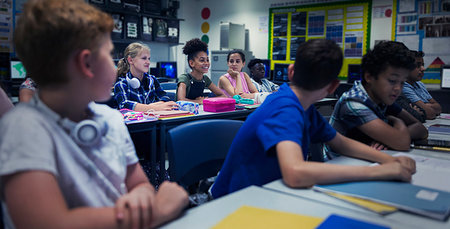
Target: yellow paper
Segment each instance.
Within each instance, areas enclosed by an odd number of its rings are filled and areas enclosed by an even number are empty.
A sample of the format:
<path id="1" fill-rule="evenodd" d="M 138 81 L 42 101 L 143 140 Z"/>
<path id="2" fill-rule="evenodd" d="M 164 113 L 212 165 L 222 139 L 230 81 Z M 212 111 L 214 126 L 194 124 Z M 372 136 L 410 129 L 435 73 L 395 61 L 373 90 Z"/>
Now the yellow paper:
<path id="1" fill-rule="evenodd" d="M 219 229 L 227 229 L 231 228 L 235 229 L 244 228 L 246 229 L 251 228 L 256 228 L 260 229 L 269 228 L 271 229 L 276 228 L 283 228 L 290 229 L 288 228 L 303 229 L 314 229 L 324 220 L 321 218 L 308 216 L 273 210 L 259 208 L 248 206 L 242 206 L 237 210 L 229 215 L 212 228 Z"/>
<path id="2" fill-rule="evenodd" d="M 389 205 L 387 205 L 359 198 L 340 194 L 330 192 L 326 192 L 324 193 L 337 198 L 357 205 L 362 207 L 380 214 L 388 214 L 397 211 L 398 209 Z"/>

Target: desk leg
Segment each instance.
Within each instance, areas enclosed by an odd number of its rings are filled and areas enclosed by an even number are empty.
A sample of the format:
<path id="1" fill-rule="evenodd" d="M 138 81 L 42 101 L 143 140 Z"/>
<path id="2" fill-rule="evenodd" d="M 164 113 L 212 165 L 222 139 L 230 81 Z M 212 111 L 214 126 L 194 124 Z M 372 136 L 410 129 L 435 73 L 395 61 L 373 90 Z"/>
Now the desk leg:
<path id="1" fill-rule="evenodd" d="M 162 183 L 164 181 L 165 177 L 165 172 L 166 170 L 165 165 L 165 161 L 166 143 L 166 125 L 162 124 L 160 127 L 160 147 L 159 151 L 160 157 L 160 173 L 159 175 L 160 181 L 158 182 Z"/>
<path id="2" fill-rule="evenodd" d="M 152 184 L 155 185 L 157 181 L 156 180 L 156 167 L 157 161 L 156 163 L 157 147 L 157 139 L 156 141 L 157 135 L 156 126 L 153 126 L 151 130 L 151 144 L 150 149 L 151 149 L 150 153 L 151 167 L 151 175 L 150 179 Z"/>

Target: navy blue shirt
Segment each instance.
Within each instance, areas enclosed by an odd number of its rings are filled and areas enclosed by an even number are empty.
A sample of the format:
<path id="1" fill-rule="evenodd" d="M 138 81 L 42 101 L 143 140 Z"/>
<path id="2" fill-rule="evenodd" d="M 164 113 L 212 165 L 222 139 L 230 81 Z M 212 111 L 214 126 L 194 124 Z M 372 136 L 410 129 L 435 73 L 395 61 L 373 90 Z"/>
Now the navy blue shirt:
<path id="1" fill-rule="evenodd" d="M 301 146 L 303 153 L 303 158 L 306 160 L 308 152 L 308 147 L 310 142 L 316 143 L 329 141 L 336 136 L 336 132 L 312 105 L 307 111 L 305 111 L 294 93 L 287 84 L 283 84 L 278 91 L 273 94 L 268 96 L 262 105 L 249 116 L 237 134 L 230 148 L 228 155 L 212 189 L 212 196 L 216 198 L 246 187 L 252 185 L 263 185 L 274 180 L 281 178 L 281 173 L 275 149 L 275 147 L 279 142 L 287 140 L 295 142 Z"/>
<path id="2" fill-rule="evenodd" d="M 169 101 L 170 99 L 166 94 L 166 92 L 161 88 L 159 83 L 155 76 L 145 73 L 139 87 L 135 89 L 130 86 L 127 79 L 125 78 L 132 79 L 132 75 L 128 72 L 125 77 L 124 77 L 120 77 L 114 86 L 114 98 L 119 105 L 119 109 L 126 108 L 133 111 L 137 103 L 148 104 L 160 101 Z"/>

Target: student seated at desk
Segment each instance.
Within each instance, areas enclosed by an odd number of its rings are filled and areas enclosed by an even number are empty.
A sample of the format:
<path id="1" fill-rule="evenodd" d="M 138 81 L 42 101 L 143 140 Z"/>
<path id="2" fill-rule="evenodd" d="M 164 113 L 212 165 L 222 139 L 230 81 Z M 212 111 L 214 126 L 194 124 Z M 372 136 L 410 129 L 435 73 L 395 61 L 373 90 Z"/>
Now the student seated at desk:
<path id="1" fill-rule="evenodd" d="M 266 72 L 265 67 L 265 66 L 262 60 L 258 59 L 252 59 L 248 64 L 247 66 L 250 70 L 251 80 L 253 84 L 256 88 L 258 92 L 266 92 L 270 93 L 278 90 L 280 86 L 272 82 L 265 78 L 264 77 Z"/>
<path id="2" fill-rule="evenodd" d="M 36 83 L 29 77 L 27 77 L 25 81 L 20 85 L 19 92 L 19 102 L 29 102 L 35 93 L 36 93 L 37 87 Z"/>
<path id="3" fill-rule="evenodd" d="M 124 57 L 118 63 L 117 76 L 119 77 L 114 86 L 114 97 L 120 109 L 125 108 L 132 110 L 145 112 L 151 110 L 155 111 L 162 110 L 171 110 L 176 107 L 176 103 L 170 100 L 165 91 L 161 88 L 159 83 L 155 76 L 148 74 L 150 63 L 150 48 L 142 43 L 135 42 L 128 45 L 124 52 Z"/>
<path id="4" fill-rule="evenodd" d="M 17 54 L 39 87 L 38 93 L 27 103 L 21 103 L 0 119 L 0 171 L 3 214 L 6 228 L 146 228 L 155 227 L 179 215 L 188 202 L 187 194 L 178 184 L 167 182 L 162 184 L 156 193 L 139 165 L 133 145 L 120 113 L 104 105 L 96 104 L 92 101 L 104 101 L 110 98 L 111 87 L 116 79 L 114 64 L 111 55 L 113 48 L 111 35 L 114 25 L 113 18 L 82 0 L 30 0 L 25 3 L 14 34 L 14 43 Z"/>
<path id="5" fill-rule="evenodd" d="M 213 197 L 217 198 L 241 189 L 251 185 L 263 185 L 274 180 L 282 178 L 286 185 L 295 188 L 303 188 L 310 187 L 315 184 L 322 184 L 362 180 L 396 180 L 409 181 L 415 170 L 415 164 L 412 159 L 405 157 L 399 157 L 395 158 L 337 133 L 319 113 L 315 108 L 313 104 L 330 94 L 338 87 L 339 83 L 338 75 L 342 65 L 343 58 L 341 49 L 334 41 L 321 39 L 312 39 L 300 45 L 297 51 L 295 64 L 288 67 L 288 75 L 291 85 L 283 84 L 278 91 L 267 97 L 263 104 L 249 116 L 235 137 L 223 166 L 211 190 Z M 308 157 L 308 147 L 311 142 L 326 142 L 337 152 L 347 156 L 359 158 L 380 163 L 376 166 L 348 166 L 307 161 Z"/>
<path id="6" fill-rule="evenodd" d="M 415 67 L 414 60 L 409 51 L 403 43 L 391 41 L 387 41 L 378 44 L 363 57 L 362 62 L 362 66 L 363 76 L 362 81 L 355 81 L 354 86 L 342 95 L 335 106 L 330 122 L 333 127 L 342 134 L 346 136 L 362 142 L 380 150 L 388 148 L 405 151 L 410 149 L 411 140 L 414 140 L 427 138 L 428 132 L 421 122 L 399 106 L 394 103 L 401 92 L 406 79 L 408 75 Z"/>
<path id="7" fill-rule="evenodd" d="M 204 42 L 197 38 L 188 41 L 183 48 L 183 52 L 187 57 L 189 66 L 192 71 L 187 74 L 183 74 L 178 77 L 177 91 L 176 96 L 177 100 L 186 101 L 190 101 L 202 104 L 204 98 L 203 93 L 204 89 L 207 88 L 211 90 L 216 96 L 224 96 L 223 92 L 216 86 L 206 74 L 208 72 L 210 65 L 209 58 L 207 53 L 208 49 L 208 45 Z"/>
<path id="8" fill-rule="evenodd" d="M 430 94 L 427 90 L 425 86 L 421 81 L 424 75 L 425 68 L 424 67 L 424 62 L 423 58 L 424 54 L 422 51 L 411 51 L 415 58 L 416 65 L 413 71 L 410 72 L 404 85 L 402 94 L 413 104 L 418 106 L 424 110 L 426 115 L 426 119 L 434 119 L 441 113 L 442 109 L 440 105 Z"/>
<path id="9" fill-rule="evenodd" d="M 219 87 L 227 97 L 232 97 L 235 95 L 239 95 L 243 98 L 254 99 L 255 97 L 254 93 L 257 93 L 256 87 L 252 83 L 250 77 L 244 72 L 241 71 L 245 65 L 245 56 L 243 52 L 239 50 L 233 50 L 228 53 L 227 58 L 227 63 L 229 68 L 226 74 L 220 77 L 218 85 Z"/>

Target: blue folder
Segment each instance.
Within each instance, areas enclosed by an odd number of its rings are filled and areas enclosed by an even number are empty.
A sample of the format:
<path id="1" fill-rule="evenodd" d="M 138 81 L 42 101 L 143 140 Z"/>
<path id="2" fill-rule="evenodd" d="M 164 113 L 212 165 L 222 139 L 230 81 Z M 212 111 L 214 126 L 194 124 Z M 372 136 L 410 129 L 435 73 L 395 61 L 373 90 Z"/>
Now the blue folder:
<path id="1" fill-rule="evenodd" d="M 450 213 L 450 193 L 438 190 L 418 186 L 407 183 L 391 181 L 366 181 L 362 182 L 355 182 L 327 185 L 317 185 L 313 188 L 318 191 L 325 191 L 338 193 L 370 200 L 393 206 L 403 210 L 441 220 L 446 220 Z"/>
<path id="2" fill-rule="evenodd" d="M 368 222 L 358 220 L 347 217 L 334 214 L 332 214 L 321 223 L 316 229 L 334 229 L 341 228 L 362 229 L 389 229 L 389 227 L 383 225 L 375 224 Z"/>

